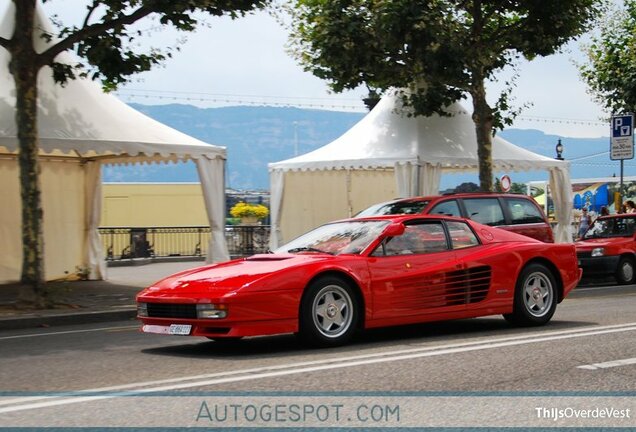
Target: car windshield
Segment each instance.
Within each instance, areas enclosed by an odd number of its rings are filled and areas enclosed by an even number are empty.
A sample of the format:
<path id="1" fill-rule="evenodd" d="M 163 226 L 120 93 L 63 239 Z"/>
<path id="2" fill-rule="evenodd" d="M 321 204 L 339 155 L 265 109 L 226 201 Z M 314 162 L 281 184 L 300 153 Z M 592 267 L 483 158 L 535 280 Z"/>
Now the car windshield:
<path id="1" fill-rule="evenodd" d="M 355 217 L 376 216 L 381 215 L 404 214 L 418 214 L 422 212 L 424 208 L 428 205 L 430 201 L 424 200 L 419 200 L 417 201 L 402 201 L 383 203 L 374 205 L 358 213 Z"/>
<path id="2" fill-rule="evenodd" d="M 620 237 L 629 237 L 633 235 L 635 226 L 636 226 L 634 218 L 603 218 L 605 219 L 598 218 L 594 222 L 586 232 L 583 237 L 584 239 L 597 238 Z"/>
<path id="3" fill-rule="evenodd" d="M 333 223 L 321 226 L 299 237 L 275 250 L 274 253 L 301 253 L 305 252 L 326 253 L 334 255 L 345 254 L 359 254 L 376 239 L 383 230 L 390 222 L 388 221 L 353 221 Z"/>

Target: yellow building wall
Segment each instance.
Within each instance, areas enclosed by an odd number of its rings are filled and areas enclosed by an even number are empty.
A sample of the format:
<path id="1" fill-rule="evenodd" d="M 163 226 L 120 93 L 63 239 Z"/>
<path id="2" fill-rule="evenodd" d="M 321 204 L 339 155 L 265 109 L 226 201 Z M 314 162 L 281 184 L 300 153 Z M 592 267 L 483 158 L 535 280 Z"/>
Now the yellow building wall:
<path id="1" fill-rule="evenodd" d="M 103 194 L 102 216 L 100 226 L 105 227 L 156 227 L 179 226 L 209 226 L 201 187 L 199 183 L 105 183 L 102 188 Z"/>

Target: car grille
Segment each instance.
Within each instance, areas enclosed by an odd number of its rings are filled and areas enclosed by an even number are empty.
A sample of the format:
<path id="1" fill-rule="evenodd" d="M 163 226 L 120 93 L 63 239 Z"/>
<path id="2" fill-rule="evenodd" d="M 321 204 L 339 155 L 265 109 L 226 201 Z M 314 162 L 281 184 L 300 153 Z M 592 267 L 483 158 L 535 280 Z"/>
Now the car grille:
<path id="1" fill-rule="evenodd" d="M 585 252 L 577 252 L 577 257 L 578 259 L 585 258 L 591 258 L 591 251 L 587 251 Z"/>
<path id="2" fill-rule="evenodd" d="M 402 280 L 400 284 L 394 284 L 396 291 L 404 294 L 392 298 L 393 306 L 402 309 L 426 309 L 474 303 L 482 301 L 487 297 L 491 283 L 491 269 L 488 265 L 474 268 L 437 274 L 422 278 L 414 278 Z"/>
<path id="3" fill-rule="evenodd" d="M 147 303 L 148 317 L 165 318 L 197 318 L 196 304 L 179 304 L 157 303 Z"/>
<path id="4" fill-rule="evenodd" d="M 449 305 L 475 303 L 485 299 L 489 291 L 491 280 L 491 268 L 487 266 L 482 266 L 465 270 L 450 272 L 447 277 L 446 297 Z"/>

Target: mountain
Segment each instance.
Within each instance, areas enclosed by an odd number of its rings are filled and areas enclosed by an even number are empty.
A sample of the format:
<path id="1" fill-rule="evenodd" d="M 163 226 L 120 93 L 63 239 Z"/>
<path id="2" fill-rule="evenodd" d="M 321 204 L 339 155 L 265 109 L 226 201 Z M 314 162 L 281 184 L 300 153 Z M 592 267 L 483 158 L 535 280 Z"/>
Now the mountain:
<path id="1" fill-rule="evenodd" d="M 354 113 L 284 107 L 246 107 L 200 108 L 184 104 L 154 105 L 131 104 L 132 107 L 161 122 L 205 142 L 227 147 L 228 157 L 226 177 L 226 187 L 242 190 L 269 189 L 268 163 L 288 159 L 296 154 L 303 154 L 325 145 L 343 134 L 363 117 L 365 113 Z M 571 138 L 545 134 L 540 130 L 507 129 L 499 133 L 501 137 L 528 150 L 550 157 L 555 157 L 555 146 L 560 137 L 565 148 L 563 156 L 572 162 L 572 178 L 604 177 L 619 173 L 619 162 L 608 160 L 609 138 Z M 117 167 L 106 167 L 104 171 L 104 182 L 197 182 L 198 178 L 193 162 L 184 163 L 163 165 L 154 164 Z M 476 174 L 460 174 L 442 178 L 442 188 L 450 187 L 467 181 L 476 181 Z M 545 172 L 513 173 L 513 182 L 522 182 L 547 179 Z M 626 161 L 626 175 L 630 172 L 636 173 L 630 161 Z M 577 158 L 600 153 L 600 155 L 578 161 Z"/>
<path id="2" fill-rule="evenodd" d="M 228 155 L 226 185 L 235 189 L 269 189 L 268 163 L 282 160 L 311 151 L 337 138 L 361 119 L 365 114 L 291 108 L 267 107 L 248 107 L 202 108 L 178 104 L 153 106 L 130 104 L 136 109 L 152 118 L 205 142 L 226 147 Z M 108 167 L 104 173 L 104 181 L 117 182 L 153 181 L 174 182 L 199 181 L 193 162 L 164 165 L 148 165 L 125 167 Z"/>

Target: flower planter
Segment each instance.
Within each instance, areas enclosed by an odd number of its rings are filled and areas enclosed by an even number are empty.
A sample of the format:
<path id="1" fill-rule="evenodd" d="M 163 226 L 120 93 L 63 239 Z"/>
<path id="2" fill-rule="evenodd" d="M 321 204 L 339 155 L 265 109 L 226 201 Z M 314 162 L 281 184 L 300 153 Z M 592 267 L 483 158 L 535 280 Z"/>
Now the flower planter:
<path id="1" fill-rule="evenodd" d="M 255 216 L 243 216 L 245 217 L 241 217 L 241 224 L 244 225 L 258 225 L 259 223 L 259 219 Z"/>

